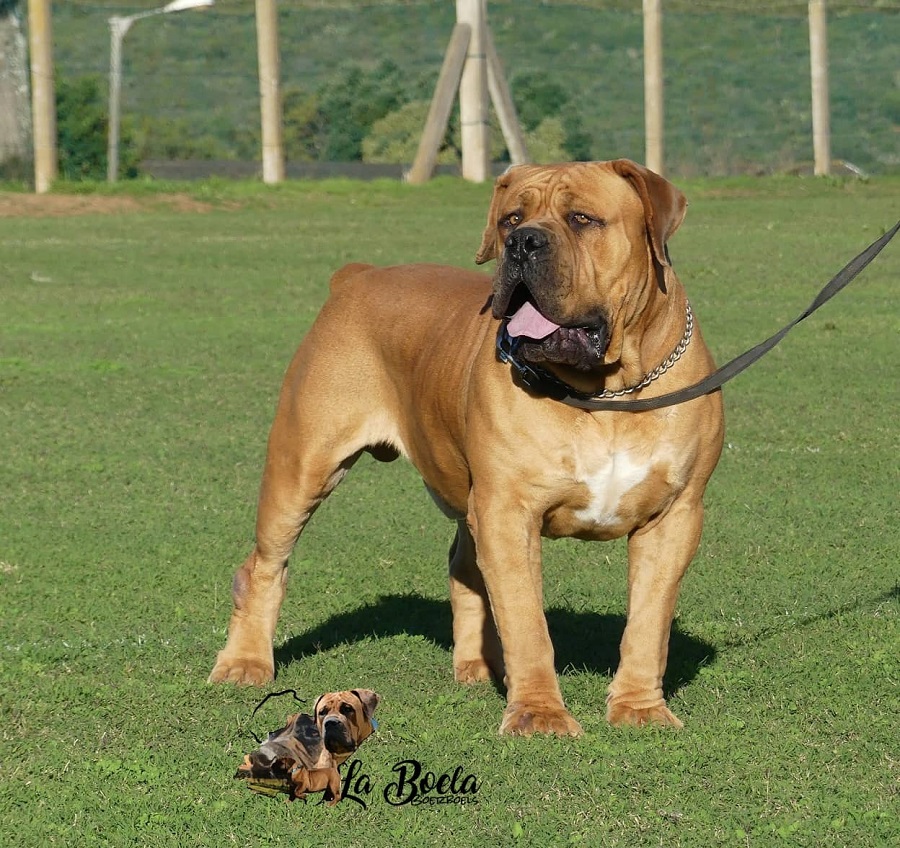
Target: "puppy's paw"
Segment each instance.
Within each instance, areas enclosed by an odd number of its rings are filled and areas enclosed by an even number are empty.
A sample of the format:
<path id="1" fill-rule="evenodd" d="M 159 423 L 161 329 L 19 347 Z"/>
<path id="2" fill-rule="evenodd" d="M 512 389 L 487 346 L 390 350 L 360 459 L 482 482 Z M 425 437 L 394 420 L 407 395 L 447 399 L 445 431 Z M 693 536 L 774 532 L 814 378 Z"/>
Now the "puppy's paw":
<path id="1" fill-rule="evenodd" d="M 208 679 L 208 683 L 231 683 L 239 685 L 252 685 L 261 686 L 274 680 L 274 663 L 270 660 L 261 660 L 257 658 L 224 656 L 220 653 L 216 663 Z"/>
<path id="2" fill-rule="evenodd" d="M 611 701 L 607 705 L 607 721 L 614 726 L 642 726 L 651 724 L 679 729 L 683 728 L 683 723 L 669 710 L 664 701 L 648 706 L 632 706 L 621 701 Z"/>
<path id="3" fill-rule="evenodd" d="M 489 681 L 496 677 L 490 665 L 483 659 L 476 659 L 467 661 L 458 661 L 454 663 L 454 676 L 457 681 L 464 684 L 473 684 L 478 682 Z"/>
<path id="4" fill-rule="evenodd" d="M 584 733 L 580 725 L 562 706 L 542 706 L 520 702 L 507 705 L 499 734 L 530 736 L 536 733 L 563 736 L 579 736 Z"/>

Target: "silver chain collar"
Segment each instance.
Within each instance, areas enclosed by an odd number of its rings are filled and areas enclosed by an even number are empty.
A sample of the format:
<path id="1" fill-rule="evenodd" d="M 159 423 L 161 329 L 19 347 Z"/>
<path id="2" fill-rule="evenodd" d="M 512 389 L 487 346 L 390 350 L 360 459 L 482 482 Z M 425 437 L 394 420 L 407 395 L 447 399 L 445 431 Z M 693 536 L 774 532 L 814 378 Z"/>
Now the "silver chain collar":
<path id="1" fill-rule="evenodd" d="M 686 320 L 684 333 L 673 351 L 663 362 L 650 372 L 638 384 L 615 391 L 605 390 L 593 394 L 592 398 L 603 399 L 620 397 L 641 390 L 657 379 L 670 369 L 681 357 L 685 351 L 692 337 L 693 329 L 693 316 L 690 304 L 686 299 Z"/>

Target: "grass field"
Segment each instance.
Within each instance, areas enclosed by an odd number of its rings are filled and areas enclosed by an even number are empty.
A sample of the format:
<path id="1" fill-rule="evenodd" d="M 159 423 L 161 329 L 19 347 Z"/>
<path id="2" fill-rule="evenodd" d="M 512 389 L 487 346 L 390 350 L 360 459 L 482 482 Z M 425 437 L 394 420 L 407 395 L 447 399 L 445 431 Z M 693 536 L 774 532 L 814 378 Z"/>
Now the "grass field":
<path id="1" fill-rule="evenodd" d="M 231 777 L 256 732 L 278 727 L 291 704 L 272 701 L 250 722 L 262 692 L 204 683 L 226 631 L 231 575 L 249 550 L 266 437 L 283 369 L 325 295 L 329 271 L 351 258 L 386 263 L 432 259 L 472 268 L 490 188 L 440 180 L 420 189 L 393 184 L 196 185 L 177 199 L 156 192 L 78 197 L 86 214 L 46 217 L 20 197 L 21 216 L 0 217 L 0 843 L 19 846 L 322 845 L 886 846 L 899 843 L 898 619 L 897 432 L 899 244 L 892 244 L 852 287 L 795 330 L 773 354 L 726 388 L 727 447 L 708 491 L 705 539 L 682 589 L 667 678 L 671 705 L 687 726 L 680 732 L 611 729 L 602 708 L 624 622 L 624 546 L 545 542 L 546 599 L 564 697 L 586 732 L 582 739 L 498 738 L 503 699 L 490 684 L 461 689 L 452 681 L 446 551 L 453 533 L 408 466 L 361 463 L 316 516 L 299 545 L 277 639 L 278 689 L 293 687 L 310 700 L 325 690 L 367 686 L 382 694 L 379 731 L 360 751 L 358 797 L 335 808 L 256 797 Z M 758 342 L 800 311 L 834 272 L 897 219 L 900 180 L 847 183 L 786 179 L 686 183 L 691 209 L 671 253 L 719 362 Z M 459 767 L 477 779 L 476 804 L 393 806 L 382 795 L 407 758 L 438 774 Z"/>

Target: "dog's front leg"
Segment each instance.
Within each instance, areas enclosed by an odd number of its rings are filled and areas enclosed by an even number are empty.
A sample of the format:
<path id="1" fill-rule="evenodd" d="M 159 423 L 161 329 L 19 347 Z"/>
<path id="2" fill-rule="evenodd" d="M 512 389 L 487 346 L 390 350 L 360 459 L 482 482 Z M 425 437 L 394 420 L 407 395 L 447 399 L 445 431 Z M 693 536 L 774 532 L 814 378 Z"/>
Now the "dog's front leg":
<path id="1" fill-rule="evenodd" d="M 667 708 L 663 694 L 662 683 L 667 661 L 670 630 L 681 580 L 698 547 L 702 528 L 703 512 L 702 501 L 685 498 L 682 502 L 677 502 L 659 522 L 633 534 L 628 541 L 628 588 L 627 621 L 620 648 L 620 662 L 607 696 L 607 720 L 614 725 L 641 725 L 650 723 L 681 728 L 683 723 Z"/>
<path id="2" fill-rule="evenodd" d="M 529 736 L 535 733 L 565 735 L 581 735 L 581 727 L 565 708 L 554 666 L 554 654 L 542 605 L 541 542 L 537 520 L 518 503 L 492 496 L 481 499 L 473 488 L 467 520 L 475 541 L 477 561 L 483 576 L 503 650 L 508 702 L 499 733 Z"/>
<path id="3" fill-rule="evenodd" d="M 453 655 L 454 673 L 457 680 L 463 683 L 473 683 L 493 678 L 502 682 L 505 675 L 501 649 L 483 577 L 477 565 L 475 544 L 465 520 L 459 520 L 457 532 L 449 557 L 450 575 L 450 596 L 453 619 Z"/>

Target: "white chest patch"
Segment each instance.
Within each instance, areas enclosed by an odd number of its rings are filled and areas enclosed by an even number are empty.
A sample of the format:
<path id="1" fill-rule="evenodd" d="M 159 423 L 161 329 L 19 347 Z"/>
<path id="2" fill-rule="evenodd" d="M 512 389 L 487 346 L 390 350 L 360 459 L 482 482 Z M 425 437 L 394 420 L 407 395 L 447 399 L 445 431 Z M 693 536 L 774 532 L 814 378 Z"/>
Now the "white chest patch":
<path id="1" fill-rule="evenodd" d="M 651 468 L 651 463 L 636 463 L 626 451 L 619 451 L 610 456 L 607 462 L 594 471 L 584 474 L 580 482 L 587 486 L 591 497 L 590 504 L 575 513 L 578 518 L 588 524 L 603 526 L 615 524 L 619 519 L 617 510 L 622 497 L 645 479 Z"/>

